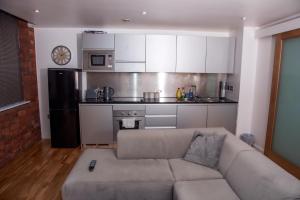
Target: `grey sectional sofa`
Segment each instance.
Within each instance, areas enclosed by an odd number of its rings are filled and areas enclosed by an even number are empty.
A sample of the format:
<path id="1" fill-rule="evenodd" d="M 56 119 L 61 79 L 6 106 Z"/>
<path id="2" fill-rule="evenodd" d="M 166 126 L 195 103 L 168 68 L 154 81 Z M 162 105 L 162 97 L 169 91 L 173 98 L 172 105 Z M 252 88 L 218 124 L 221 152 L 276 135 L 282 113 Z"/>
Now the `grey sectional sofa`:
<path id="1" fill-rule="evenodd" d="M 223 128 L 204 128 L 199 130 L 204 133 L 227 134 L 222 150 L 217 169 L 213 169 L 186 161 L 182 159 L 188 148 L 192 139 L 195 129 L 142 130 L 130 131 L 120 131 L 118 135 L 118 145 L 117 152 L 107 149 L 88 149 L 84 151 L 64 183 L 62 190 L 62 196 L 64 200 L 234 200 L 238 199 L 247 200 L 261 200 L 300 199 L 300 182 L 266 157 L 238 139 Z M 98 160 L 94 172 L 88 172 L 88 164 L 93 159 Z"/>

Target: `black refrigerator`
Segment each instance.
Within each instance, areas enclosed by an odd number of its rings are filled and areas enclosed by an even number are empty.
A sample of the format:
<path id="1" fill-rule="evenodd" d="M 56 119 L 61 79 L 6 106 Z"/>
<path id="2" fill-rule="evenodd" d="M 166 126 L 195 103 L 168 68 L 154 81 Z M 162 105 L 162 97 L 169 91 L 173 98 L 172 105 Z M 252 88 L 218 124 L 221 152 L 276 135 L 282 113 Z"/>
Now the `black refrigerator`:
<path id="1" fill-rule="evenodd" d="M 79 87 L 80 75 L 80 69 L 52 68 L 48 68 L 48 78 L 49 100 L 50 125 L 51 133 L 51 147 L 77 147 L 80 143 L 79 113 L 78 109 L 78 105 L 80 97 Z"/>

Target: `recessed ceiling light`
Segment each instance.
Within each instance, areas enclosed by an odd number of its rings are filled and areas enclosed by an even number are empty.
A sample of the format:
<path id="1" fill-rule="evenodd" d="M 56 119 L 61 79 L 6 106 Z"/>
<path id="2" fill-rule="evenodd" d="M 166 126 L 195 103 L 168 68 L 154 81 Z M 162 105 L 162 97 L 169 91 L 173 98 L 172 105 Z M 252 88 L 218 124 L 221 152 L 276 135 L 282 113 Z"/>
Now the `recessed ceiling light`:
<path id="1" fill-rule="evenodd" d="M 33 11 L 36 13 L 39 13 L 41 11 L 37 9 Z"/>
<path id="2" fill-rule="evenodd" d="M 142 11 L 142 15 L 146 15 L 148 13 L 146 11 Z"/>
<path id="3" fill-rule="evenodd" d="M 246 21 L 247 18 L 245 16 L 241 18 L 243 21 Z"/>
<path id="4" fill-rule="evenodd" d="M 125 18 L 121 20 L 124 22 L 130 22 L 130 19 L 129 18 Z"/>

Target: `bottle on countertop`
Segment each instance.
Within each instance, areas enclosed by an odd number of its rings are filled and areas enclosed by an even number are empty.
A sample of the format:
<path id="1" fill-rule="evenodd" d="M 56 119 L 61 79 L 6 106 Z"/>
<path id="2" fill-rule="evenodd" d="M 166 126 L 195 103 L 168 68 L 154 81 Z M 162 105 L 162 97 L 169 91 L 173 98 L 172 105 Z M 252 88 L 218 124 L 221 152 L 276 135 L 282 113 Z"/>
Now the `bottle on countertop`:
<path id="1" fill-rule="evenodd" d="M 185 88 L 183 87 L 182 86 L 181 93 L 181 98 L 186 98 Z"/>
<path id="2" fill-rule="evenodd" d="M 193 93 L 192 88 L 189 89 L 188 98 L 191 99 L 193 98 Z"/>
<path id="3" fill-rule="evenodd" d="M 176 92 L 176 97 L 178 100 L 181 99 L 182 92 L 180 88 L 178 88 Z"/>

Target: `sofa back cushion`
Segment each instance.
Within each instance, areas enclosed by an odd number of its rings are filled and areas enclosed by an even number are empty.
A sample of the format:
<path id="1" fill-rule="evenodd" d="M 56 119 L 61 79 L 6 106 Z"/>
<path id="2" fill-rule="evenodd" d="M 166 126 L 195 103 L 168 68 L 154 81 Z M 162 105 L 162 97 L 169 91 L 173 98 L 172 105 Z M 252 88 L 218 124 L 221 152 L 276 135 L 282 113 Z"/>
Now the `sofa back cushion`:
<path id="1" fill-rule="evenodd" d="M 300 198 L 300 181 L 288 173 L 262 154 L 256 151 L 241 151 L 238 155 L 234 160 L 228 170 L 225 177 L 228 182 L 241 199 L 246 200 L 263 200 L 296 199 Z"/>
<path id="2" fill-rule="evenodd" d="M 224 129 L 224 130 L 219 133 L 227 133 L 221 153 L 219 160 L 218 167 L 219 171 L 220 171 L 224 177 L 233 161 L 237 156 L 240 152 L 245 151 L 254 151 L 254 149 L 250 146 L 247 144 L 243 142 L 234 135 Z"/>
<path id="3" fill-rule="evenodd" d="M 185 154 L 191 142 L 193 135 L 194 129 L 157 129 L 155 130 L 122 130 L 118 132 L 117 139 L 117 154 L 118 158 L 127 159 L 141 159 L 154 158 L 158 159 L 181 158 Z"/>
<path id="4" fill-rule="evenodd" d="M 223 174 L 224 174 L 229 167 L 232 161 L 238 153 L 243 150 L 249 150 L 253 149 L 248 145 L 242 142 L 224 128 L 190 128 L 188 129 L 166 129 L 144 130 L 122 130 L 118 132 L 117 139 L 117 154 L 118 158 L 123 159 L 155 158 L 160 159 L 166 159 L 183 158 L 187 151 L 190 146 L 194 133 L 196 130 L 204 134 L 227 134 L 221 153 L 219 162 L 218 167 Z"/>
<path id="5" fill-rule="evenodd" d="M 253 148 L 241 141 L 235 136 L 224 128 L 191 128 L 187 129 L 166 129 L 144 130 L 122 130 L 118 132 L 117 139 L 117 154 L 118 158 L 123 159 L 145 159 L 149 158 L 164 159 L 168 159 L 183 158 L 189 148 L 194 135 L 194 131 L 198 131 L 204 134 L 216 134 L 227 135 L 224 142 L 219 160 L 217 167 L 222 174 L 225 175 L 232 162 L 238 154 L 239 152 L 253 150 Z"/>

